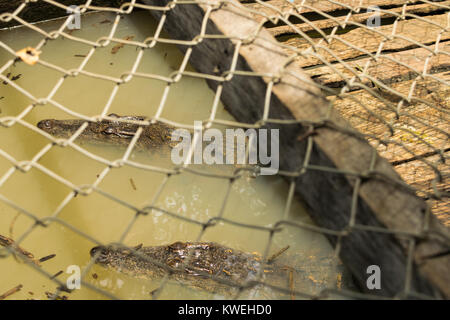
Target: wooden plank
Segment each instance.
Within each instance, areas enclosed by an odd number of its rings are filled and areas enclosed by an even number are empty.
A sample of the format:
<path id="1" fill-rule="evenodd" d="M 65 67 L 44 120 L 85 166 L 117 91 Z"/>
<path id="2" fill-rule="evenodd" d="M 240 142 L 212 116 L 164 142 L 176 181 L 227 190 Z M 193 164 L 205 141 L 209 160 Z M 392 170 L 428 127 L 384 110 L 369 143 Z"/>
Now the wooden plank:
<path id="1" fill-rule="evenodd" d="M 365 58 L 354 61 L 346 61 L 347 67 L 342 64 L 333 64 L 333 68 L 327 66 L 305 70 L 317 83 L 333 88 L 341 88 L 346 84 L 345 79 L 348 80 L 354 76 L 352 70 L 359 75 L 358 69 L 365 66 L 368 61 L 371 60 L 367 73 L 371 76 L 386 84 L 391 84 L 400 81 L 415 79 L 418 75 L 422 73 L 427 59 L 431 52 L 426 49 L 419 48 L 408 50 L 381 55 L 376 62 L 371 58 Z M 446 54 L 441 53 L 433 56 L 428 60 L 426 71 L 429 73 L 438 73 L 450 70 L 450 56 Z M 450 52 L 450 42 L 444 42 L 439 44 L 438 49 L 443 52 Z M 362 83 L 368 86 L 372 86 L 371 81 L 367 79 L 362 79 Z M 430 50 L 436 50 L 436 45 L 431 45 L 426 47 Z M 343 78 L 340 74 L 343 74 Z"/>
<path id="2" fill-rule="evenodd" d="M 355 8 L 359 7 L 366 8 L 371 5 L 375 6 L 384 7 L 402 6 L 406 2 L 403 0 L 349 0 L 333 1 L 333 2 L 326 0 L 313 0 L 299 1 L 294 3 L 290 3 L 285 0 L 272 0 L 268 1 L 265 1 L 264 4 L 256 3 L 246 4 L 245 7 L 256 11 L 264 15 L 270 16 L 277 15 L 281 12 L 282 14 L 290 12 L 295 12 L 299 14 L 312 13 L 316 13 L 319 11 L 329 13 L 340 10 L 348 10 L 348 7 Z M 255 20 L 259 22 L 263 19 L 262 15 L 255 14 Z M 419 3 L 421 1 L 411 1 L 410 4 Z"/>
<path id="3" fill-rule="evenodd" d="M 367 55 L 366 52 L 374 54 L 379 50 L 380 44 L 384 41 L 382 51 L 393 50 L 399 51 L 411 49 L 419 47 L 413 41 L 426 45 L 430 45 L 434 44 L 440 34 L 440 42 L 445 41 L 450 39 L 450 31 L 442 32 L 446 27 L 449 15 L 447 14 L 438 15 L 425 17 L 426 21 L 415 19 L 399 21 L 395 29 L 395 33 L 396 37 L 391 40 L 387 40 L 381 33 L 387 36 L 391 36 L 394 29 L 394 25 L 385 25 L 375 29 L 365 28 L 358 28 L 343 34 L 337 34 L 328 45 L 322 38 L 312 39 L 315 43 L 325 47 L 333 53 L 332 55 L 325 49 L 318 48 L 315 52 L 328 62 L 335 62 L 338 58 L 342 60 L 351 59 Z M 293 47 L 297 50 L 304 51 L 311 47 L 311 44 L 297 34 L 297 36 L 281 41 L 285 44 Z M 313 56 L 300 56 L 297 61 L 301 67 L 308 67 L 316 65 L 323 65 L 323 61 Z M 286 52 L 291 55 L 295 51 L 287 49 Z M 346 43 L 353 45 L 356 49 L 347 44 Z M 439 27 L 431 23 L 434 23 L 442 27 Z"/>
<path id="4" fill-rule="evenodd" d="M 358 91 L 348 94 L 348 97 L 341 99 L 330 98 L 334 106 L 351 124 L 354 128 L 365 134 L 373 135 L 379 139 L 388 139 L 392 142 L 386 146 L 382 145 L 378 146 L 379 154 L 390 161 L 399 163 L 416 155 L 430 153 L 437 149 L 444 150 L 450 147 L 450 87 L 444 84 L 431 79 L 417 81 L 412 98 L 427 101 L 430 105 L 415 100 L 411 103 L 404 106 L 399 110 L 399 117 L 397 118 L 396 102 L 388 106 L 381 100 L 373 96 L 365 90 Z M 391 84 L 391 88 L 404 96 L 408 96 L 413 80 Z M 436 76 L 450 82 L 450 73 L 441 73 Z M 391 137 L 387 123 L 393 124 L 394 133 Z M 382 93 L 375 89 L 374 91 L 383 97 Z M 409 152 L 395 142 L 408 148 Z M 375 144 L 378 140 L 368 139 Z"/>
<path id="5" fill-rule="evenodd" d="M 312 22 L 315 28 L 322 29 L 330 28 L 338 26 L 346 21 L 363 23 L 369 18 L 374 15 L 374 12 L 367 12 L 367 10 L 361 10 L 361 14 L 353 13 L 349 20 L 347 15 L 336 16 L 335 19 L 330 19 L 318 13 L 315 17 Z M 285 3 L 273 3 L 277 5 L 275 10 L 267 7 L 266 4 L 271 4 L 267 1 L 264 5 L 260 4 L 256 5 L 251 4 L 247 4 L 246 7 L 256 10 L 253 14 L 255 19 L 260 22 L 266 19 L 266 16 L 273 16 L 275 17 L 279 15 L 278 11 L 287 13 L 293 10 L 293 6 L 284 1 L 277 1 Z M 439 2 L 439 6 L 430 4 L 413 4 L 407 6 L 405 12 L 411 14 L 429 14 L 435 12 L 443 12 L 442 6 L 446 6 L 450 5 L 450 1 Z M 310 9 L 304 9 L 299 12 L 303 13 L 311 13 L 319 11 L 326 12 L 331 12 L 344 7 L 333 5 L 329 2 L 324 3 L 324 7 L 320 6 L 321 2 L 311 5 L 316 10 Z M 297 29 L 303 32 L 307 32 L 316 30 L 312 26 L 295 17 L 291 17 L 292 21 Z M 403 13 L 403 6 L 389 8 L 387 12 L 383 11 L 379 15 L 381 19 L 394 17 Z M 292 27 L 283 25 L 268 29 L 272 34 L 276 36 L 293 33 Z"/>
<path id="6" fill-rule="evenodd" d="M 433 107 L 423 103 L 415 102 L 407 105 L 400 109 L 400 117 L 396 119 L 396 113 L 381 101 L 363 90 L 350 93 L 348 97 L 334 101 L 333 105 L 356 129 L 365 134 L 369 134 L 381 139 L 387 139 L 394 141 L 386 145 L 378 145 L 378 139 L 368 139 L 374 146 L 378 146 L 377 150 L 379 154 L 395 165 L 395 169 L 407 183 L 420 191 L 419 195 L 423 196 L 427 193 L 434 193 L 432 182 L 438 177 L 434 169 L 423 161 L 418 159 L 420 155 L 428 162 L 436 166 L 442 175 L 442 181 L 436 184 L 436 188 L 442 192 L 447 192 L 450 185 L 448 166 L 435 151 L 439 150 L 443 151 L 444 157 L 448 161 L 450 146 L 450 87 L 433 80 L 419 80 L 416 84 L 413 97 L 428 101 Z M 450 201 L 447 196 L 440 200 L 430 200 L 433 213 L 446 225 L 450 225 Z M 390 87 L 406 97 L 414 81 L 405 81 L 392 84 Z M 443 73 L 435 75 L 450 82 L 450 73 Z M 395 127 L 394 135 L 391 136 L 386 123 L 393 123 Z M 409 151 L 394 143 L 402 144 L 407 147 Z M 409 132 L 404 132 L 401 128 L 406 128 Z"/>
<path id="7" fill-rule="evenodd" d="M 427 162 L 433 164 L 438 169 L 441 174 L 441 181 L 435 181 L 436 177 L 436 173 L 434 171 L 429 165 L 422 161 L 418 160 L 403 163 L 395 167 L 400 176 L 418 190 L 419 195 L 424 192 L 435 194 L 435 188 L 442 194 L 441 199 L 431 199 L 428 201 L 432 209 L 433 214 L 446 226 L 450 226 L 450 200 L 449 196 L 450 192 L 450 170 L 447 163 L 442 163 L 440 156 L 436 155 L 426 158 Z M 450 157 L 450 151 L 448 151 L 443 154 L 446 158 L 447 162 Z"/>
<path id="8" fill-rule="evenodd" d="M 199 73 L 219 76 L 222 72 L 229 70 L 237 41 L 232 39 L 247 39 L 257 33 L 257 38 L 240 46 L 236 70 L 261 74 L 275 74 L 280 76 L 280 81 L 272 87 L 269 117 L 273 119 L 289 119 L 319 121 L 328 114 L 327 104 L 317 88 L 304 81 L 308 79 L 302 70 L 294 64 L 286 65 L 287 57 L 267 30 L 258 28 L 258 23 L 235 1 L 212 11 L 205 26 L 205 34 L 221 36 L 213 38 L 203 38 L 200 43 L 193 45 L 180 45 L 180 49 L 185 52 L 188 48 L 192 49 L 189 61 Z M 421 232 L 426 217 L 431 234 L 441 234 L 447 241 L 450 232 L 435 217 L 424 215 L 426 205 L 424 201 L 406 190 L 383 179 L 369 178 L 358 188 L 355 220 L 358 225 L 385 228 L 391 231 Z M 407 243 L 397 236 L 389 233 L 376 233 L 361 229 L 354 229 L 349 234 L 341 238 L 340 258 L 354 275 L 362 290 L 369 291 L 366 286 L 368 265 L 377 265 L 382 269 L 381 289 L 371 294 L 391 296 L 402 292 L 405 284 Z M 334 230 L 344 230 L 348 225 L 352 203 L 352 197 L 355 179 L 350 176 L 336 173 L 310 169 L 296 178 L 295 192 L 303 199 L 309 210 L 310 215 L 319 226 Z M 372 159 L 373 149 L 368 143 L 349 134 L 326 127 L 316 128 L 316 135 L 310 137 L 314 142 L 308 163 L 322 167 L 328 167 L 354 172 L 364 172 L 368 170 Z M 445 242 L 435 237 L 426 237 L 416 244 L 412 271 L 411 287 L 414 291 L 435 296 L 439 290 L 446 298 L 450 298 L 450 274 L 448 270 L 450 259 L 449 255 L 436 259 L 423 259 L 428 255 L 441 253 L 448 249 Z M 223 82 L 222 101 L 226 107 L 237 120 L 246 123 L 254 123 L 260 120 L 264 113 L 265 94 L 269 79 L 235 75 L 228 81 Z M 206 5 L 189 4 L 178 4 L 167 13 L 164 27 L 174 40 L 191 40 L 198 36 L 207 10 Z M 296 171 L 305 158 L 307 139 L 296 138 L 305 134 L 306 128 L 300 125 L 281 125 L 270 122 L 266 127 L 280 129 L 280 170 Z M 385 159 L 377 157 L 373 168 L 389 179 L 399 181 L 399 176 Z M 351 129 L 348 124 L 338 113 L 333 112 L 330 120 L 340 127 Z M 166 6 L 169 0 L 144 0 L 147 4 Z M 207 79 L 208 84 L 213 90 L 217 89 L 218 81 Z M 161 12 L 151 11 L 153 16 L 160 20 Z M 336 236 L 327 235 L 332 244 L 336 244 Z"/>

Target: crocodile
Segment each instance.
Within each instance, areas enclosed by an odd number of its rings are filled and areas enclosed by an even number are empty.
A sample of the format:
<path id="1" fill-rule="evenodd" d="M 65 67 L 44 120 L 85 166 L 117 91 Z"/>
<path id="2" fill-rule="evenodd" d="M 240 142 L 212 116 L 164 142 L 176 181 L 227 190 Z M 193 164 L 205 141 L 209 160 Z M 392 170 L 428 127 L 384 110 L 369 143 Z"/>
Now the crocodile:
<path id="1" fill-rule="evenodd" d="M 130 143 L 140 125 L 129 121 L 145 121 L 147 117 L 139 116 L 120 116 L 114 113 L 107 116 L 118 119 L 114 120 L 89 121 L 77 119 L 64 120 L 48 119 L 42 120 L 37 123 L 37 127 L 55 137 L 60 138 L 69 139 L 83 124 L 87 122 L 87 127 L 77 136 L 76 141 L 83 143 L 102 145 L 107 145 L 126 148 Z M 180 138 L 184 138 L 184 134 L 179 132 L 172 141 L 172 134 L 176 128 L 161 122 L 147 125 L 141 125 L 143 130 L 134 147 L 134 150 L 152 152 L 158 150 L 163 147 L 173 148 L 179 144 Z M 232 144 L 235 163 L 237 162 L 237 155 L 238 151 L 237 146 L 233 140 Z M 218 152 L 216 156 L 223 159 L 227 151 L 218 149 L 213 152 Z M 210 143 L 206 141 L 202 141 L 203 149 Z M 223 146 L 228 146 L 226 138 L 224 137 Z M 211 162 L 216 160 L 208 158 Z M 243 150 L 241 145 L 240 150 Z"/>
<path id="2" fill-rule="evenodd" d="M 192 288 L 201 289 L 212 293 L 229 294 L 236 293 L 239 286 L 244 287 L 252 284 L 256 285 L 255 281 L 260 281 L 266 284 L 279 287 L 293 291 L 292 271 L 289 275 L 290 268 L 267 260 L 263 261 L 262 256 L 256 253 L 248 253 L 211 242 L 176 242 L 169 245 L 143 247 L 141 243 L 132 250 L 128 248 L 115 246 L 98 246 L 91 249 L 90 254 L 97 264 L 123 273 L 133 277 L 148 279 L 157 279 L 166 276 Z"/>
<path id="3" fill-rule="evenodd" d="M 121 121 L 119 120 L 138 121 L 144 121 L 147 119 L 142 116 L 119 116 L 115 113 L 107 115 L 118 120 L 104 120 L 93 122 L 77 119 L 65 120 L 47 119 L 39 121 L 37 125 L 40 129 L 55 137 L 69 139 L 85 122 L 89 123 L 77 138 L 78 142 L 87 142 L 91 144 L 103 144 L 117 146 L 127 147 L 131 141 L 140 125 L 134 123 Z M 161 122 L 157 122 L 146 126 L 141 126 L 143 130 L 135 145 L 136 150 L 151 150 L 159 147 L 166 146 L 173 147 L 177 142 L 171 141 L 171 134 L 175 128 Z"/>

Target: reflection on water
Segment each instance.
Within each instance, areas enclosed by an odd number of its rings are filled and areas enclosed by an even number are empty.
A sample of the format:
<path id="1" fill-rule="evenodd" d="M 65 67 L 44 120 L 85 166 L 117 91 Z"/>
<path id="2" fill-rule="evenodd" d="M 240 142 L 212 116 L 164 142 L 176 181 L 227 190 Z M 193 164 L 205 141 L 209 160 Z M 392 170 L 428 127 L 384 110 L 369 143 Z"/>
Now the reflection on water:
<path id="1" fill-rule="evenodd" d="M 35 167 L 24 173 L 17 170 L 11 174 L 12 162 L 0 155 L 0 194 L 39 218 L 55 216 L 59 219 L 45 227 L 33 227 L 34 221 L 7 204 L 0 202 L 0 234 L 17 239 L 32 229 L 20 245 L 38 258 L 53 253 L 56 257 L 42 264 L 42 269 L 51 274 L 66 270 L 69 265 L 87 266 L 89 262 L 89 250 L 96 245 L 88 236 L 104 243 L 122 241 L 129 246 L 142 243 L 146 246 L 167 244 L 177 241 L 196 241 L 201 234 L 201 241 L 213 241 L 242 251 L 263 253 L 270 239 L 269 231 L 247 226 L 270 227 L 284 217 L 288 191 L 288 185 L 280 177 L 262 176 L 254 179 L 245 174 L 235 181 L 201 176 L 189 172 L 168 176 L 164 173 L 125 166 L 110 169 L 104 177 L 106 165 L 70 147 L 54 146 L 39 159 L 40 168 Z M 333 251 L 323 236 L 294 227 L 284 226 L 281 231 L 274 234 L 270 244 L 269 255 L 289 245 L 289 250 L 280 257 L 295 270 L 293 284 L 296 290 L 308 293 L 317 293 L 325 287 L 340 287 L 342 282 L 341 266 L 331 258 Z M 183 77 L 181 81 L 172 85 L 161 116 L 188 125 L 209 118 L 215 95 L 202 79 Z M 80 75 L 65 79 L 51 100 L 75 112 L 91 116 L 101 114 L 116 84 L 104 80 Z M 109 111 L 122 115 L 153 116 L 157 112 L 166 84 L 161 81 L 134 77 L 130 82 L 120 86 Z M 13 299 L 46 299 L 46 292 L 55 292 L 55 283 L 12 257 L 0 260 L 0 293 L 22 283 L 23 289 L 12 296 Z M 132 278 L 94 265 L 84 279 L 91 284 L 125 299 L 149 299 L 151 292 L 159 287 L 159 282 Z M 0 83 L 0 117 L 23 115 L 23 120 L 32 125 L 45 118 L 65 119 L 74 117 L 50 103 L 42 106 L 36 106 L 23 114 L 33 101 L 11 86 Z M 0 148 L 18 161 L 29 161 L 51 141 L 26 126 L 17 123 L 8 128 L 0 127 Z M 16 77 L 15 83 L 38 99 L 47 97 L 63 75 L 59 72 L 39 65 L 31 66 L 17 62 L 2 73 Z M 136 47 L 126 46 L 117 49 L 113 42 L 107 47 L 97 49 L 84 68 L 90 72 L 117 77 L 130 70 L 138 54 Z M 41 59 L 68 70 L 78 68 L 90 48 L 86 44 L 61 38 L 48 42 L 42 49 Z M 154 48 L 146 50 L 137 72 L 169 75 L 179 68 L 183 57 L 174 45 L 158 44 Z M 136 41 L 142 41 L 156 31 L 156 25 L 145 12 L 138 12 L 122 19 L 114 38 L 132 37 Z M 73 31 L 71 35 L 93 41 L 109 34 L 114 16 L 107 13 L 89 14 L 82 18 L 82 29 Z M 19 28 L 0 32 L 0 40 L 15 50 L 38 44 L 43 36 L 34 31 Z M 161 298 L 171 299 L 184 298 L 221 298 L 169 281 L 161 292 Z M 135 162 L 168 169 L 173 167 L 167 154 L 134 152 L 129 159 Z M 82 144 L 86 150 L 109 161 L 122 158 L 124 150 Z M 72 188 L 51 176 L 53 175 L 77 186 L 99 183 L 98 188 L 112 197 L 94 191 L 88 196 L 79 195 L 71 199 Z M 293 221 L 310 222 L 301 204 L 294 198 L 287 217 Z M 240 298 L 289 298 L 289 296 L 266 289 L 244 293 Z M 69 295 L 69 299 L 101 299 L 105 296 L 83 287 Z M 139 208 L 152 205 L 178 215 L 174 218 L 156 209 L 135 219 L 134 207 Z M 176 217 L 183 217 L 203 223 L 220 215 L 225 218 L 203 232 L 200 225 Z M 224 166 L 219 168 L 195 166 L 196 170 L 208 170 L 230 175 L 234 168 Z M 55 21 L 38 25 L 47 31 L 57 29 L 62 22 Z M 216 115 L 217 119 L 232 120 L 220 104 Z M 12 57 L 4 50 L 0 50 L 0 67 Z M 64 282 L 70 275 L 64 272 L 57 278 Z M 240 226 L 227 221 L 239 222 Z M 111 198 L 120 199 L 120 203 Z"/>

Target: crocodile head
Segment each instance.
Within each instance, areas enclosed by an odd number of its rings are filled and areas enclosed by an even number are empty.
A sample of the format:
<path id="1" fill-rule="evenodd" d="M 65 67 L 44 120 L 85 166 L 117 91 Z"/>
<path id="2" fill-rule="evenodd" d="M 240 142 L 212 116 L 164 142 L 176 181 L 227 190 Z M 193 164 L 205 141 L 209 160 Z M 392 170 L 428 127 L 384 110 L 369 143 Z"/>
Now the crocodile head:
<path id="1" fill-rule="evenodd" d="M 111 269 L 135 276 L 139 276 L 143 275 L 148 276 L 152 276 L 158 271 L 158 267 L 144 257 L 146 257 L 152 260 L 156 257 L 143 254 L 144 258 L 135 253 L 143 246 L 141 244 L 132 248 L 120 247 L 112 245 L 108 246 L 96 246 L 90 250 L 90 254 L 91 258 L 95 259 L 95 263 Z"/>
<path id="2" fill-rule="evenodd" d="M 130 249 L 112 246 L 98 246 L 91 249 L 90 253 L 91 257 L 95 259 L 95 263 L 97 263 L 106 266 L 115 268 L 124 266 L 123 262 L 129 260 L 133 257 L 133 253 Z"/>
<path id="3" fill-rule="evenodd" d="M 40 129 L 55 137 L 67 139 L 74 135 L 83 124 L 87 123 L 86 127 L 76 138 L 76 142 L 85 142 L 95 144 L 102 144 L 127 147 L 131 141 L 139 127 L 136 123 L 125 122 L 120 120 L 142 121 L 146 119 L 143 117 L 125 116 L 121 117 L 110 113 L 109 117 L 117 118 L 117 120 L 103 120 L 95 122 L 77 119 L 63 120 L 47 119 L 40 121 L 37 125 Z M 161 123 L 155 123 L 147 126 L 143 126 L 143 131 L 136 145 L 139 149 L 148 149 L 168 144 L 171 140 L 171 136 L 172 128 Z"/>
<path id="4" fill-rule="evenodd" d="M 211 292 L 229 294 L 235 292 L 236 286 L 257 280 L 259 272 L 263 281 L 270 279 L 275 285 L 275 281 L 280 285 L 286 283 L 286 275 L 276 263 L 268 265 L 261 261 L 262 257 L 254 253 L 248 253 L 233 249 L 211 242 L 176 242 L 168 245 L 143 247 L 139 245 L 132 248 L 111 245 L 107 246 L 98 246 L 91 249 L 90 254 L 96 263 L 113 270 L 135 277 L 146 279 L 156 279 L 167 275 L 178 282 L 194 288 L 198 288 Z"/>

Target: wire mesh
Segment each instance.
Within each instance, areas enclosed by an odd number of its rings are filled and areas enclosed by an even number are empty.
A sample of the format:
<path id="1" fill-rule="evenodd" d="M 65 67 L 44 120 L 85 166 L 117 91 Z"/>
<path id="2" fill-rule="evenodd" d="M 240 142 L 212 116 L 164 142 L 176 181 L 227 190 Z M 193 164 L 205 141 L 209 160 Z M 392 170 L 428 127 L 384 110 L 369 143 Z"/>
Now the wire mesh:
<path id="1" fill-rule="evenodd" d="M 108 36 L 93 41 L 72 35 L 67 26 L 73 22 L 73 15 L 63 19 L 59 28 L 49 32 L 22 18 L 23 14 L 36 1 L 22 1 L 0 16 L 0 22 L 19 25 L 41 34 L 41 41 L 33 46 L 33 50 L 44 51 L 51 41 L 60 38 L 85 45 L 89 49 L 78 68 L 68 70 L 49 61 L 38 59 L 36 64 L 59 73 L 59 79 L 49 92 L 36 95 L 20 85 L 7 74 L 10 67 L 21 62 L 18 52 L 0 39 L 1 50 L 10 55 L 10 59 L 0 67 L 0 80 L 33 102 L 16 115 L 1 115 L 0 125 L 6 128 L 21 126 L 48 139 L 48 144 L 27 160 L 17 159 L 5 149 L 0 149 L 0 157 L 10 162 L 10 168 L 0 178 L 0 186 L 4 185 L 15 172 L 26 174 L 34 168 L 71 190 L 50 216 L 43 218 L 0 193 L 0 200 L 35 223 L 12 243 L 3 239 L 2 259 L 14 252 L 36 271 L 53 280 L 59 287 L 52 299 L 67 291 L 66 284 L 43 269 L 18 247 L 36 228 L 45 228 L 52 224 L 59 224 L 98 245 L 107 245 L 58 216 L 75 197 L 97 194 L 135 212 L 115 245 L 125 246 L 124 239 L 143 216 L 157 212 L 201 226 L 201 231 L 193 241 L 200 241 L 205 232 L 221 221 L 244 230 L 262 230 L 268 234 L 268 242 L 262 259 L 268 258 L 273 235 L 285 226 L 341 237 L 364 227 L 355 223 L 356 206 L 351 207 L 352 218 L 347 227 L 339 231 L 291 221 L 288 214 L 294 197 L 295 180 L 290 179 L 284 212 L 272 227 L 245 224 L 228 219 L 223 214 L 233 184 L 252 168 L 240 168 L 229 174 L 203 172 L 185 163 L 172 169 L 135 162 L 130 156 L 142 131 L 141 126 L 120 159 L 109 160 L 84 148 L 77 143 L 77 139 L 92 121 L 113 120 L 144 126 L 159 122 L 178 128 L 194 129 L 193 126 L 161 117 L 168 96 L 173 85 L 188 77 L 217 81 L 218 85 L 209 118 L 202 120 L 203 129 L 216 124 L 244 128 L 260 128 L 269 123 L 287 125 L 293 122 L 268 118 L 270 86 L 266 98 L 267 111 L 259 121 L 253 124 L 217 119 L 215 115 L 219 102 L 223 83 L 240 74 L 236 68 L 237 53 L 229 69 L 216 76 L 189 71 L 187 67 L 193 47 L 212 35 L 206 34 L 204 28 L 192 41 L 183 41 L 164 37 L 161 32 L 165 26 L 166 14 L 176 6 L 200 3 L 208 8 L 202 23 L 208 22 L 210 13 L 226 4 L 236 6 L 232 1 L 173 1 L 162 7 L 147 5 L 134 1 L 120 1 L 115 7 L 95 6 L 88 0 L 79 5 L 81 15 L 93 11 L 114 13 L 115 17 Z M 412 190 L 428 202 L 434 214 L 446 225 L 450 225 L 448 170 L 447 162 L 449 147 L 449 73 L 450 1 L 371 1 L 379 7 L 370 9 L 368 1 L 259 0 L 254 1 L 242 1 L 244 10 L 277 38 L 279 48 L 300 65 L 327 97 L 333 109 L 339 111 L 378 152 L 382 156 L 388 159 Z M 219 212 L 207 221 L 198 220 L 169 211 L 156 205 L 158 197 L 173 177 L 189 173 L 229 181 Z M 166 87 L 155 116 L 142 121 L 117 119 L 108 115 L 112 104 L 121 87 L 137 78 L 158 80 Z M 111 171 L 126 166 L 159 173 L 164 177 L 154 197 L 142 208 L 103 190 L 99 186 Z M 68 79 L 82 76 L 100 79 L 115 85 L 106 104 L 97 116 L 88 116 L 59 103 L 54 97 Z M 39 162 L 52 148 L 71 148 L 102 165 L 103 170 L 92 184 L 78 185 L 66 179 Z M 49 105 L 86 122 L 69 139 L 57 139 L 24 119 L 31 111 Z M 87 71 L 86 66 L 97 50 L 112 45 L 135 47 L 137 53 L 130 69 L 122 72 L 119 77 Z M 187 47 L 181 66 L 169 75 L 139 72 L 138 68 L 144 53 L 161 43 L 178 45 Z M 117 37 L 122 17 L 138 10 L 160 11 L 162 15 L 155 33 L 142 41 Z M 353 298 L 381 298 L 377 296 L 353 291 L 326 289 L 316 295 L 275 286 L 273 289 L 308 298 L 327 298 L 334 293 Z M 397 297 L 423 297 L 408 286 L 415 243 L 423 236 L 420 232 L 401 234 L 409 241 L 408 266 L 404 290 Z M 278 176 L 290 178 L 298 176 L 308 170 L 337 171 L 333 168 L 310 165 L 307 157 L 297 172 L 279 172 Z M 265 283 L 259 279 L 245 283 L 227 283 L 238 288 L 237 298 L 242 290 Z M 83 280 L 81 284 L 110 298 L 118 297 Z M 56 1 L 44 0 L 39 2 L 68 11 L 68 5 Z M 365 173 L 338 172 L 340 174 L 354 174 L 358 179 L 355 186 L 356 194 Z M 308 122 L 312 129 L 330 124 L 325 120 Z M 83 270 L 82 279 L 86 276 L 94 263 L 93 258 Z M 272 85 L 276 82 L 276 75 L 255 74 L 247 76 L 273 78 Z M 182 271 L 161 265 L 168 275 Z M 238 43 L 237 47 L 246 45 L 249 39 L 235 39 Z M 374 27 L 368 23 L 379 18 L 380 26 Z M 144 259 L 150 259 L 136 250 L 126 247 Z M 304 137 L 310 145 L 314 143 L 311 135 Z M 335 255 L 339 257 L 340 243 L 335 248 Z M 393 232 L 388 230 L 373 228 L 376 232 Z M 154 296 L 164 289 L 165 280 Z M 220 278 L 215 278 L 219 282 L 227 282 Z"/>

